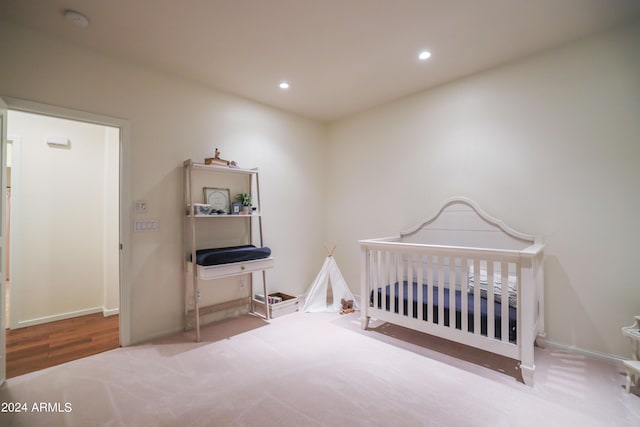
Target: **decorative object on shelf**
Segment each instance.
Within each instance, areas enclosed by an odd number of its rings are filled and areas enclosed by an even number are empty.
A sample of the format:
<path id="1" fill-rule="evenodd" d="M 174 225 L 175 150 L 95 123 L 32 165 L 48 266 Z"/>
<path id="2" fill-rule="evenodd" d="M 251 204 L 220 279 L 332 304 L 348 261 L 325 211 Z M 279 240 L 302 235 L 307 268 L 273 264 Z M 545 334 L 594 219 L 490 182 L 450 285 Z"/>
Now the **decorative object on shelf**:
<path id="1" fill-rule="evenodd" d="M 241 193 L 236 196 L 236 201 L 241 203 L 242 205 L 242 209 L 241 213 L 243 214 L 247 214 L 251 213 L 251 208 L 252 198 L 250 194 L 246 193 Z"/>
<path id="2" fill-rule="evenodd" d="M 204 199 L 205 203 L 211 205 L 212 209 L 218 213 L 221 210 L 227 213 L 230 211 L 230 193 L 229 189 L 203 187 Z"/>
<path id="3" fill-rule="evenodd" d="M 220 152 L 218 148 L 216 148 L 215 151 L 214 157 L 206 158 L 205 159 L 205 165 L 221 165 L 231 167 L 237 167 L 237 163 L 234 161 L 230 161 L 220 158 Z"/>
<path id="4" fill-rule="evenodd" d="M 231 214 L 237 215 L 240 214 L 240 213 L 242 207 L 242 203 L 238 201 L 234 201 L 236 202 L 232 202 L 231 207 Z"/>
<path id="5" fill-rule="evenodd" d="M 196 215 L 209 215 L 212 213 L 212 209 L 213 209 L 211 204 L 208 204 L 194 203 L 194 210 L 193 214 Z"/>

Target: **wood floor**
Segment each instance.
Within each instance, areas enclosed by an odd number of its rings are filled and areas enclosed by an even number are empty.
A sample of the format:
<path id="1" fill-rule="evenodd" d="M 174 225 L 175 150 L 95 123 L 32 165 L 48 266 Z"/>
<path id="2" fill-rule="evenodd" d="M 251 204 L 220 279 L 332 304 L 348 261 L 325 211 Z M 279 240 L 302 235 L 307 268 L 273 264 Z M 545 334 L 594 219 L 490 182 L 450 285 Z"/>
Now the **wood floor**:
<path id="1" fill-rule="evenodd" d="M 6 329 L 6 356 L 7 378 L 13 377 L 85 357 L 119 347 L 119 315 L 104 317 L 102 312 L 90 315 L 12 330 Z"/>

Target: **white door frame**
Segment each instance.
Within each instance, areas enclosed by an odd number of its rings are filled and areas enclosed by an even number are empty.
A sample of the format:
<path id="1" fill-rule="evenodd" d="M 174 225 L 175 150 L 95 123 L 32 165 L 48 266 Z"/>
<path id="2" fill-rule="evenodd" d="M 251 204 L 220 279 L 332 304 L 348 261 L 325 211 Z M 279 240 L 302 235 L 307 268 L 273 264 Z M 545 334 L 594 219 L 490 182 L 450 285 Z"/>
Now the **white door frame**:
<path id="1" fill-rule="evenodd" d="M 7 145 L 11 140 L 12 146 L 12 185 L 11 200 L 15 201 L 20 199 L 20 174 L 13 172 L 20 170 L 14 166 L 20 163 L 21 159 L 21 137 L 10 133 L 7 137 Z M 18 237 L 6 243 L 7 247 L 7 251 L 11 251 L 9 265 L 4 269 L 10 268 L 13 263 L 14 268 L 11 270 L 9 282 L 20 283 L 20 273 L 15 267 L 16 262 L 19 258 L 21 253 L 21 241 Z M 9 309 L 9 324 L 5 326 L 13 330 L 17 324 L 19 305 L 11 302 L 19 301 L 20 297 L 19 286 L 14 286 L 10 294 Z M 9 220 L 10 234 L 17 237 L 16 230 L 20 228 L 21 218 L 21 208 L 20 203 L 12 203 L 9 212 L 6 206 L 3 210 L 7 214 L 7 220 L 10 214 L 14 221 Z M 4 167 L 9 167 L 5 160 Z"/>
<path id="2" fill-rule="evenodd" d="M 5 262 L 6 258 L 6 220 L 5 195 L 4 191 L 6 179 L 6 154 L 7 142 L 6 138 L 7 134 L 7 106 L 4 101 L 0 97 L 0 187 L 2 190 L 0 201 L 0 296 L 0 385 L 4 384 L 6 377 L 6 338 L 5 334 L 6 304 L 5 302 L 6 278 Z"/>
<path id="3" fill-rule="evenodd" d="M 128 120 L 50 105 L 8 97 L 2 97 L 8 108 L 14 110 L 79 121 L 118 128 L 120 133 L 119 220 L 120 258 L 119 263 L 120 272 L 119 277 L 120 300 L 119 304 L 120 308 L 119 324 L 120 346 L 127 346 L 131 344 L 131 287 L 130 262 L 131 258 L 130 245 L 130 227 L 127 225 L 131 223 L 130 202 L 130 169 L 129 164 L 130 154 L 131 124 Z M 0 308 L 0 313 L 4 317 L 5 308 L 4 306 Z M 5 165 L 6 159 L 1 159 Z"/>

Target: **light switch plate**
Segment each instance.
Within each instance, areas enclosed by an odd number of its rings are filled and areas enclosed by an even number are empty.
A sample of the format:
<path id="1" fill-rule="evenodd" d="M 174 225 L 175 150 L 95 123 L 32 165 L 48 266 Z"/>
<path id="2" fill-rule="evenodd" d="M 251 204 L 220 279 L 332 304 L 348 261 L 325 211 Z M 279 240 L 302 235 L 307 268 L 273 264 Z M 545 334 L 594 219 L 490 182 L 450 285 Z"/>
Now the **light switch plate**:
<path id="1" fill-rule="evenodd" d="M 135 203 L 135 207 L 134 209 L 136 213 L 146 213 L 148 210 L 148 202 L 145 200 L 136 200 Z"/>
<path id="2" fill-rule="evenodd" d="M 148 232 L 159 232 L 159 221 L 155 220 L 134 220 L 133 225 L 133 233 Z"/>

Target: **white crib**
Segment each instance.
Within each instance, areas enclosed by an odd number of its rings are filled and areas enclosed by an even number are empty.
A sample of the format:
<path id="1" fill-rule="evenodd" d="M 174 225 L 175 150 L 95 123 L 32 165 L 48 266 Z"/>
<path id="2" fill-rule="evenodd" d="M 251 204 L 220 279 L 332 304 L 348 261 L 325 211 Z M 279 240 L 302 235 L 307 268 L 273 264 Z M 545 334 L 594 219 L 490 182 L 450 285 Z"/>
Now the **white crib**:
<path id="1" fill-rule="evenodd" d="M 515 231 L 501 221 L 486 214 L 471 199 L 456 197 L 447 200 L 437 212 L 419 226 L 395 237 L 361 240 L 361 312 L 362 328 L 366 329 L 371 318 L 403 326 L 505 356 L 519 361 L 524 383 L 532 386 L 535 369 L 534 358 L 534 340 L 542 347 L 544 336 L 544 297 L 543 246 L 541 239 Z"/>

